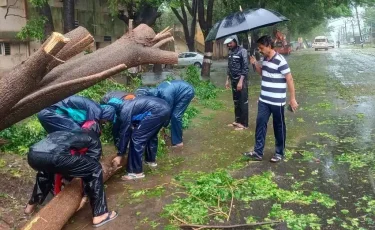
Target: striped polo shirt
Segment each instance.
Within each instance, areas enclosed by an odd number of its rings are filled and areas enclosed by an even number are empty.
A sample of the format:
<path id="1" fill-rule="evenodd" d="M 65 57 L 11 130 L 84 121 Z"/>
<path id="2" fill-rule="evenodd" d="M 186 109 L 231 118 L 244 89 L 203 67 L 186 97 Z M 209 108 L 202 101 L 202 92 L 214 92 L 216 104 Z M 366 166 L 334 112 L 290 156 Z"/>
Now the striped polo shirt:
<path id="1" fill-rule="evenodd" d="M 268 104 L 282 106 L 286 104 L 286 93 L 287 85 L 285 75 L 290 73 L 290 69 L 284 57 L 280 54 L 276 53 L 270 60 L 264 59 L 262 67 L 262 75 L 261 92 L 259 100 L 263 102 Z"/>

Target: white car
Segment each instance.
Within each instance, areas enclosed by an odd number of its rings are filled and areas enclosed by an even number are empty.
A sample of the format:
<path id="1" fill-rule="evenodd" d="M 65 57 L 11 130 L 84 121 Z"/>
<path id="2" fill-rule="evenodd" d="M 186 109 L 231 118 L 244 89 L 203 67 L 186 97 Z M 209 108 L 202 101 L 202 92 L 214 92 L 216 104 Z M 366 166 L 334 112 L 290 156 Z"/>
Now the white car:
<path id="1" fill-rule="evenodd" d="M 184 53 L 180 53 L 178 57 L 178 65 L 182 66 L 186 66 L 193 65 L 197 67 L 201 68 L 203 64 L 203 60 L 204 56 L 196 52 L 182 52 Z"/>
<path id="2" fill-rule="evenodd" d="M 315 50 L 316 52 L 319 48 L 320 49 L 328 50 L 329 46 L 327 37 L 323 36 L 317 36 L 316 38 L 315 36 L 314 42 L 312 46 L 312 47 L 316 49 Z"/>

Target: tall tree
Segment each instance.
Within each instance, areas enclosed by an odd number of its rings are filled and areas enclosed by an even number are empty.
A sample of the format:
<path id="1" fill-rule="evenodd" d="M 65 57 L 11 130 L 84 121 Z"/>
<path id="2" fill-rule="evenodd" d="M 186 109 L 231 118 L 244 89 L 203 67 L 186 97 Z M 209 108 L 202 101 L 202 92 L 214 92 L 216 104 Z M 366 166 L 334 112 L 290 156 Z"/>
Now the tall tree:
<path id="1" fill-rule="evenodd" d="M 209 0 L 207 1 L 207 5 L 205 7 L 205 2 L 205 0 L 198 1 L 198 18 L 199 24 L 204 36 L 205 40 L 211 28 L 212 28 L 213 20 L 214 0 Z M 201 73 L 202 77 L 208 79 L 210 78 L 210 69 L 212 62 L 213 46 L 213 42 L 211 41 L 209 42 L 205 42 L 205 51 L 204 56 L 203 65 Z"/>
<path id="2" fill-rule="evenodd" d="M 176 4 L 171 3 L 170 5 L 173 12 L 176 16 L 182 25 L 184 32 L 185 38 L 189 51 L 191 52 L 195 51 L 195 35 L 196 31 L 197 15 L 197 6 L 198 1 L 200 2 L 203 0 L 192 0 L 191 3 L 187 0 L 180 0 L 175 3 Z M 191 17 L 190 28 L 189 27 L 189 23 L 188 16 L 186 10 L 188 11 Z M 180 14 L 179 9 L 181 12 L 181 14 Z"/>
<path id="3" fill-rule="evenodd" d="M 161 12 L 159 10 L 159 6 L 164 2 L 161 0 L 108 0 L 109 8 L 112 15 L 113 16 L 117 17 L 121 20 L 127 25 L 129 25 L 129 20 L 132 19 L 134 28 L 140 24 L 146 24 L 150 26 L 154 25 L 157 19 L 161 16 Z"/>
<path id="4" fill-rule="evenodd" d="M 67 33 L 75 28 L 75 1 L 73 0 L 64 0 L 63 3 L 63 11 L 64 33 Z"/>

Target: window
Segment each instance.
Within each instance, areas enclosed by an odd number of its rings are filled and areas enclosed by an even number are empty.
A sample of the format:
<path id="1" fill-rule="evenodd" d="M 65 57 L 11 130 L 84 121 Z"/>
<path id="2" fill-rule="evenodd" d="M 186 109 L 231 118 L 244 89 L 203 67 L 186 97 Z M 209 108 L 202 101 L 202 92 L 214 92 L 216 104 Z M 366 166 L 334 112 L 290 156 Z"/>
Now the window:
<path id="1" fill-rule="evenodd" d="M 10 44 L 8 43 L 0 43 L 0 55 L 10 55 L 11 53 Z"/>
<path id="2" fill-rule="evenodd" d="M 315 39 L 315 42 L 327 42 L 327 40 L 325 39 Z"/>
<path id="3" fill-rule="evenodd" d="M 178 58 L 185 58 L 185 54 L 184 53 L 180 53 L 182 54 L 179 54 Z"/>
<path id="4" fill-rule="evenodd" d="M 108 41 L 111 42 L 111 36 L 104 36 L 104 41 Z"/>
<path id="5" fill-rule="evenodd" d="M 78 20 L 75 20 L 75 26 L 74 24 L 75 28 L 79 27 L 79 23 Z"/>
<path id="6" fill-rule="evenodd" d="M 198 54 L 192 53 L 188 53 L 187 55 L 186 53 L 186 58 L 189 58 L 194 57 Z"/>

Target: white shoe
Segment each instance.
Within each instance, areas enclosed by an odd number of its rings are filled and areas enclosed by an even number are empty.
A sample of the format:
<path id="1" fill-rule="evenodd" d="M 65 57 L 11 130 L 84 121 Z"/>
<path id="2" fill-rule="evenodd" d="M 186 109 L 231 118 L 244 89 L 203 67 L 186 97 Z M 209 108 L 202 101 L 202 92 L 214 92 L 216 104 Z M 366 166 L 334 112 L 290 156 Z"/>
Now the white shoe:
<path id="1" fill-rule="evenodd" d="M 157 167 L 157 163 L 155 162 L 146 162 L 145 160 L 145 164 L 149 166 L 150 167 Z"/>

